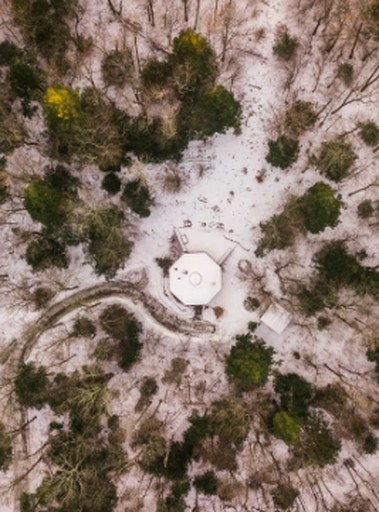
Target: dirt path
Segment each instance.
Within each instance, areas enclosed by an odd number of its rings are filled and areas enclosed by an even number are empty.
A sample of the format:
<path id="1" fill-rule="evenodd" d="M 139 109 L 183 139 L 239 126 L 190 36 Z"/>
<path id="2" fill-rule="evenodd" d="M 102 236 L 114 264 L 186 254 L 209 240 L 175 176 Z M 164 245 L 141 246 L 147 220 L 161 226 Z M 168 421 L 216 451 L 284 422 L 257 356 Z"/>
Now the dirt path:
<path id="1" fill-rule="evenodd" d="M 140 306 L 158 323 L 174 333 L 179 333 L 196 335 L 215 332 L 215 326 L 209 322 L 194 319 L 186 320 L 179 317 L 170 311 L 161 303 L 147 292 L 148 278 L 146 272 L 142 271 L 132 272 L 124 280 L 104 283 L 80 290 L 48 308 L 44 311 L 39 319 L 25 331 L 23 345 L 20 355 L 20 361 L 24 360 L 30 352 L 41 334 L 52 327 L 67 314 L 74 310 L 92 302 L 111 297 L 127 297 Z"/>

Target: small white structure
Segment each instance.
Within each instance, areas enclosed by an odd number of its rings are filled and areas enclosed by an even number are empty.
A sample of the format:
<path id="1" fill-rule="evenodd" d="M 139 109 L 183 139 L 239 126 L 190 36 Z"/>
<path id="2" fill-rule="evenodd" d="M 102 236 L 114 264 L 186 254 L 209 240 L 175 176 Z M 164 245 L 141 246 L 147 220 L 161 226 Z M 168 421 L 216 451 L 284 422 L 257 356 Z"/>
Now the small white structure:
<path id="1" fill-rule="evenodd" d="M 234 249 L 236 245 L 234 242 L 215 232 L 202 230 L 203 231 L 191 228 L 174 228 L 174 232 L 182 250 L 185 253 L 193 253 L 206 252 L 217 264 L 222 265 Z"/>
<path id="2" fill-rule="evenodd" d="M 169 268 L 169 286 L 171 293 L 177 297 L 181 302 L 187 305 L 207 305 L 221 289 L 222 285 L 222 274 L 220 266 L 204 252 L 198 252 L 196 253 L 185 253 Z"/>
<path id="3" fill-rule="evenodd" d="M 266 311 L 261 318 L 262 322 L 276 333 L 278 334 L 282 334 L 289 324 L 291 320 L 291 316 L 283 307 L 276 303 L 272 303 Z"/>

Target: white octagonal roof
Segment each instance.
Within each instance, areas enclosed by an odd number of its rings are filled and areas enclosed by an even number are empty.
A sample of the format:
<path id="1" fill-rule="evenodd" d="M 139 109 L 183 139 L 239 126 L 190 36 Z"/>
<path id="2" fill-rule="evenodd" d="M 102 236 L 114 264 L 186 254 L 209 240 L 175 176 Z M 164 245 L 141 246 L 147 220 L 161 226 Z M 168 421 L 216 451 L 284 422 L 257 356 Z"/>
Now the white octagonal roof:
<path id="1" fill-rule="evenodd" d="M 220 266 L 204 252 L 196 253 L 185 253 L 170 267 L 169 274 L 169 281 L 170 291 L 183 303 L 187 305 L 203 305 L 208 304 L 221 289 L 222 285 L 222 278 Z"/>

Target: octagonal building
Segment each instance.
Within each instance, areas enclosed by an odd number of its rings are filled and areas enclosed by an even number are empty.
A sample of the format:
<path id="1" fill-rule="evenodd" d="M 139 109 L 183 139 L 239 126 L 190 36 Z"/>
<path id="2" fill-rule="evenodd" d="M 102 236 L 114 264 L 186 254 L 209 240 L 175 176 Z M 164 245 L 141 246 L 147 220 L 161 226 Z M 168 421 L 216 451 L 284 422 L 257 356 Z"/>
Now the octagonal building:
<path id="1" fill-rule="evenodd" d="M 203 252 L 185 253 L 169 268 L 169 286 L 171 293 L 185 305 L 205 305 L 209 303 L 222 288 L 222 274 L 221 267 L 209 256 Z"/>

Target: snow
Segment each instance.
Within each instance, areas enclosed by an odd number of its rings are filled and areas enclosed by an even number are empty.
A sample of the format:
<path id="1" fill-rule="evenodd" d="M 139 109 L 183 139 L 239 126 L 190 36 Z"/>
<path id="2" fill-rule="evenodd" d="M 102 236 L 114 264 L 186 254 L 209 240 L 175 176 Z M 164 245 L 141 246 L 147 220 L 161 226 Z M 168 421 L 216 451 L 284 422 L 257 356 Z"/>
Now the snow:
<path id="1" fill-rule="evenodd" d="M 153 376 L 160 386 L 145 414 L 156 413 L 165 425 L 166 439 L 180 440 L 192 410 L 205 411 L 211 402 L 231 393 L 224 371 L 224 360 L 237 335 L 246 331 L 249 322 L 269 322 L 273 330 L 261 324 L 255 333 L 275 350 L 276 368 L 282 372 L 296 372 L 317 386 L 340 382 L 349 393 L 354 404 L 370 416 L 376 404 L 377 385 L 372 364 L 365 358 L 366 340 L 373 340 L 379 327 L 377 303 L 343 290 L 339 309 L 324 312 L 333 323 L 319 331 L 316 318 L 304 317 L 289 297 L 288 288 L 307 281 L 316 272 L 312 258 L 325 240 L 344 239 L 351 251 L 368 250 L 363 264 L 374 267 L 379 263 L 379 229 L 356 216 L 357 205 L 364 199 L 379 200 L 378 186 L 363 189 L 378 179 L 375 151 L 363 146 L 356 132 L 347 135 L 360 159 L 353 176 L 331 186 L 340 194 L 345 205 L 337 227 L 316 235 L 300 236 L 290 251 L 273 251 L 261 260 L 254 255 L 260 236 L 259 223 L 278 213 L 291 195 L 300 195 L 317 181 L 324 181 L 309 157 L 317 155 L 322 142 L 354 129 L 357 121 L 371 119 L 378 123 L 378 88 L 333 114 L 348 92 L 335 80 L 336 66 L 347 57 L 344 47 L 329 55 L 320 50 L 323 38 L 310 37 L 319 15 L 320 2 L 311 9 L 309 1 L 235 1 L 236 16 L 226 61 L 220 64 L 220 83 L 232 87 L 243 106 L 242 133 L 217 135 L 205 142 L 191 142 L 181 163 L 171 163 L 183 179 L 181 189 L 173 194 L 165 189 L 164 178 L 167 164 L 143 164 L 135 161 L 131 168 L 123 168 L 120 175 L 125 182 L 134 174 L 142 173 L 155 197 L 150 218 L 132 218 L 136 244 L 130 259 L 116 277 L 123 281 L 133 269 L 146 268 L 149 279 L 143 290 L 184 321 L 193 319 L 194 309 L 178 302 L 167 294 L 168 282 L 155 260 L 164 256 L 179 257 L 170 243 L 174 228 L 188 239 L 184 249 L 190 253 L 203 250 L 222 265 L 222 289 L 203 310 L 202 319 L 214 325 L 215 333 L 187 334 L 166 329 L 140 303 L 131 297 L 111 297 L 83 305 L 63 316 L 55 326 L 38 337 L 28 360 L 47 365 L 53 371 L 71 371 L 94 361 L 92 355 L 101 333 L 92 341 L 66 337 L 78 312 L 96 319 L 104 306 L 116 302 L 122 304 L 143 322 L 145 329 L 142 359 L 125 375 L 112 362 L 107 369 L 114 374 L 109 387 L 119 394 L 111 403 L 111 412 L 119 414 L 128 438 L 134 433 L 140 419 L 133 410 L 140 394 L 138 388 L 143 376 Z M 90 267 L 82 247 L 70 248 L 71 264 L 67 270 L 53 270 L 35 276 L 25 261 L 26 233 L 39 228 L 22 209 L 22 191 L 31 176 L 40 175 L 51 161 L 32 144 L 18 149 L 6 158 L 15 198 L 1 207 L 1 277 L 2 293 L 0 306 L 1 362 L 11 362 L 2 376 L 6 396 L 18 362 L 14 357 L 24 337 L 42 314 L 31 307 L 27 292 L 39 283 L 55 287 L 54 304 L 66 299 L 75 291 L 103 282 Z M 190 23 L 184 23 L 182 1 L 155 2 L 156 27 L 149 25 L 143 1 L 124 2 L 121 22 L 112 15 L 105 1 L 79 0 L 83 9 L 78 27 L 82 34 L 96 38 L 95 47 L 71 82 L 73 87 L 84 88 L 93 82 L 104 91 L 99 67 L 104 53 L 125 41 L 135 52 L 137 44 L 142 61 L 150 54 L 153 40 L 165 51 L 181 27 L 194 25 L 197 2 L 188 1 Z M 320 470 L 310 468 L 286 475 L 302 492 L 296 510 L 307 512 L 329 511 L 336 499 L 346 502 L 358 482 L 360 492 L 379 507 L 375 491 L 379 477 L 377 455 L 361 454 L 354 443 L 346 439 L 337 464 Z M 275 510 L 266 496 L 279 477 L 277 463 L 282 472 L 289 454 L 286 445 L 272 438 L 261 440 L 255 425 L 239 455 L 240 468 L 234 478 L 245 490 L 227 506 L 217 498 L 200 497 L 199 503 L 203 510 Z M 297 99 L 311 101 L 324 110 L 316 129 L 302 136 L 300 160 L 287 171 L 273 168 L 265 161 L 268 138 L 275 137 L 286 107 Z M 121 497 L 117 512 L 143 499 L 142 512 L 155 510 L 157 492 L 135 464 L 118 482 Z M 227 2 L 221 2 L 216 16 L 214 1 L 201 0 L 196 28 L 208 36 L 221 56 L 223 31 L 220 12 Z M 292 35 L 298 36 L 303 50 L 295 64 L 281 64 L 271 56 L 276 27 L 286 22 Z M 79 197 L 89 204 L 117 203 L 119 196 L 109 199 L 100 187 L 101 173 L 91 164 L 81 169 L 74 165 L 73 170 L 83 182 Z M 19 449 L 16 465 L 1 477 L 0 512 L 16 512 L 18 505 L 10 486 L 13 479 L 23 473 L 31 462 Z M 46 440 L 50 413 L 45 409 L 29 412 L 36 417 L 27 431 L 29 453 L 34 453 Z M 181 357 L 189 362 L 178 386 L 162 382 L 173 357 Z M 121 94 L 113 88 L 106 90 L 108 97 L 135 114 L 140 109 L 129 85 Z M 266 311 L 272 303 L 282 305 L 291 316 L 291 324 L 283 328 L 289 317 L 278 326 Z M 26 123 L 36 142 L 44 141 L 44 125 L 41 113 Z M 352 59 L 357 71 L 357 91 L 372 66 L 371 60 L 363 64 L 359 57 Z M 47 468 L 42 462 L 24 485 L 33 493 Z M 17 428 L 17 414 L 10 404 L 4 408 L 3 420 L 8 427 Z M 263 481 L 261 490 L 254 490 L 245 485 L 253 471 L 260 471 Z M 259 298 L 260 304 L 255 311 L 246 310 L 244 302 L 248 296 Z M 351 457 L 355 464 L 353 476 L 344 462 Z M 207 468 L 195 464 L 190 469 L 192 476 Z M 192 491 L 186 503 L 193 508 L 197 499 Z M 254 34 L 262 27 L 265 36 L 257 41 Z M 258 394 L 249 397 L 255 413 Z M 274 395 L 269 381 L 266 402 Z M 308 9 L 299 17 L 299 4 Z"/>
<path id="2" fill-rule="evenodd" d="M 220 266 L 215 263 L 205 252 L 185 253 L 169 268 L 169 281 L 170 291 L 182 302 L 187 305 L 204 305 L 209 303 L 216 295 L 220 290 L 222 286 L 222 275 Z"/>

